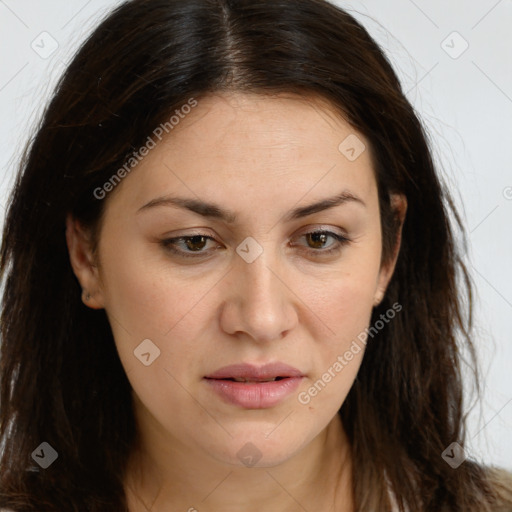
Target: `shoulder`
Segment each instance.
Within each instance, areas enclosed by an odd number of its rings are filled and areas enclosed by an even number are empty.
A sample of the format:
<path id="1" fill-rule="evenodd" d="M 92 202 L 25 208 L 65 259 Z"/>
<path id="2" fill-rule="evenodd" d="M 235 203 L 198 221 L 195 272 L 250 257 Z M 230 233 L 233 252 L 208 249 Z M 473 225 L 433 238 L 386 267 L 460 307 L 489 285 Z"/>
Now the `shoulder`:
<path id="1" fill-rule="evenodd" d="M 492 512 L 512 512 L 512 473 L 503 469 L 494 467 L 490 467 L 488 470 L 488 475 L 489 481 L 498 499 L 492 509 Z"/>

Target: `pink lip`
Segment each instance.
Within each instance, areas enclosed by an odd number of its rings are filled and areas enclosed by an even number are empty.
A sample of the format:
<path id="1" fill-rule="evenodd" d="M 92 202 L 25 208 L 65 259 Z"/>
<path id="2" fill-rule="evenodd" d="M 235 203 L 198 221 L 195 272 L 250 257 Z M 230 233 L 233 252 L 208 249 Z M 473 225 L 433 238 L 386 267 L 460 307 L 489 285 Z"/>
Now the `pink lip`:
<path id="1" fill-rule="evenodd" d="M 304 376 L 299 370 L 283 363 L 272 363 L 259 367 L 247 364 L 240 364 L 224 367 L 204 377 L 206 381 L 226 402 L 248 409 L 261 409 L 275 406 L 296 390 Z M 254 382 L 237 382 L 230 380 L 236 378 Z M 265 380 L 280 377 L 280 380 L 263 382 Z"/>

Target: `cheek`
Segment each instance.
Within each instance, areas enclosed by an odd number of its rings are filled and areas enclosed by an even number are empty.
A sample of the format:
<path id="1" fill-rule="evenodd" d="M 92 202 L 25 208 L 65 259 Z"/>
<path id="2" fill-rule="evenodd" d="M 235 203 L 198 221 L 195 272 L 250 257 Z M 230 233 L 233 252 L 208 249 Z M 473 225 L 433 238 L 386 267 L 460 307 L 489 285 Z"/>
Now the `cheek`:
<path id="1" fill-rule="evenodd" d="M 103 247 L 103 274 L 105 301 L 105 307 L 113 321 L 130 334 L 134 339 L 159 338 L 167 335 L 197 304 L 201 296 L 205 294 L 211 281 L 211 286 L 215 282 L 211 279 L 183 279 L 167 265 L 163 258 L 156 259 L 142 244 L 130 244 L 123 250 L 122 245 L 112 245 Z"/>
<path id="2" fill-rule="evenodd" d="M 319 351 L 322 355 L 322 368 L 331 366 L 337 356 L 347 351 L 354 340 L 361 339 L 361 335 L 367 327 L 370 320 L 373 306 L 373 295 L 374 287 L 357 279 L 351 280 L 347 279 L 335 284 L 331 285 L 328 293 L 323 292 L 316 300 L 315 307 L 327 329 L 328 336 L 319 337 L 317 345 Z"/>
<path id="3" fill-rule="evenodd" d="M 313 335 L 316 341 L 312 347 L 311 356 L 313 370 L 307 383 L 302 389 L 303 393 L 299 397 L 299 402 L 309 407 L 310 411 L 319 414 L 334 414 L 342 404 L 355 379 L 363 358 L 366 345 L 366 334 L 372 314 L 376 280 L 378 275 L 377 259 L 372 257 L 354 262 L 350 271 L 332 275 L 328 282 L 315 283 L 313 279 L 309 281 L 310 288 L 304 286 L 300 292 L 304 300 L 317 315 L 319 322 L 326 329 L 318 330 Z"/>
<path id="4" fill-rule="evenodd" d="M 365 253 L 361 252 L 354 252 L 340 262 L 340 270 L 330 270 L 320 275 L 309 276 L 305 279 L 297 280 L 298 286 L 297 292 L 325 325 L 333 340 L 333 344 L 337 345 L 357 334 L 366 327 L 371 315 L 379 272 L 378 253 L 374 254 L 369 251 Z"/>
<path id="5" fill-rule="evenodd" d="M 110 265 L 104 265 L 106 298 L 106 308 L 118 353 L 128 379 L 136 395 L 152 414 L 159 415 L 158 411 L 175 410 L 178 406 L 185 421 L 190 413 L 196 412 L 189 395 L 181 384 L 185 381 L 183 374 L 197 363 L 197 349 L 193 342 L 205 319 L 199 321 L 197 317 L 201 305 L 197 300 L 207 292 L 208 285 L 199 281 L 184 283 L 167 269 L 151 264 L 133 251 L 117 257 L 105 251 L 105 262 L 110 255 Z M 173 418 L 167 412 L 162 412 L 162 420 Z M 190 417 L 189 423 L 198 419 Z"/>
<path id="6" fill-rule="evenodd" d="M 104 248 L 105 299 L 106 308 L 118 353 L 126 374 L 135 393 L 153 413 L 172 404 L 183 412 L 184 417 L 195 407 L 186 391 L 189 381 L 195 379 L 204 365 L 204 355 L 208 350 L 215 351 L 217 347 L 211 345 L 212 336 L 203 334 L 206 328 L 211 330 L 218 300 L 222 295 L 222 280 L 214 273 L 193 278 L 178 271 L 161 258 L 148 257 L 147 251 L 138 251 L 135 243 L 130 249 L 122 250 L 120 245 Z"/>

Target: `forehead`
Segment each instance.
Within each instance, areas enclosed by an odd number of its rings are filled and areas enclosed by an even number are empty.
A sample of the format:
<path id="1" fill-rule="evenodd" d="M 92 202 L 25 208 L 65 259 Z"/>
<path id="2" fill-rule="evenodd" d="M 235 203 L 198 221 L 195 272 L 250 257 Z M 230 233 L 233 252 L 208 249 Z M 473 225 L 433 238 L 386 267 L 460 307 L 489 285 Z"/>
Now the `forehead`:
<path id="1" fill-rule="evenodd" d="M 316 97 L 304 97 L 288 94 L 272 95 L 231 93 L 227 94 L 213 94 L 197 100 L 197 106 L 176 113 L 172 128 L 154 147 L 123 181 L 119 189 L 125 201 L 137 208 L 155 196 L 178 191 L 218 202 L 229 198 L 241 207 L 249 201 L 269 201 L 273 198 L 287 196 L 296 201 L 307 193 L 330 195 L 345 188 L 367 197 L 374 191 L 375 183 L 368 143 L 327 101 Z"/>
<path id="2" fill-rule="evenodd" d="M 182 145 L 193 146 L 200 151 L 201 146 L 222 147 L 222 154 L 229 156 L 229 161 L 237 160 L 252 151 L 262 156 L 267 155 L 293 159 L 296 155 L 323 156 L 315 148 L 329 149 L 328 154 L 337 155 L 339 139 L 356 132 L 335 110 L 333 106 L 325 100 L 317 97 L 303 97 L 291 94 L 274 95 L 232 93 L 209 95 L 199 100 L 197 107 L 184 117 L 162 143 L 176 147 Z M 215 156 L 220 156 L 218 150 Z"/>

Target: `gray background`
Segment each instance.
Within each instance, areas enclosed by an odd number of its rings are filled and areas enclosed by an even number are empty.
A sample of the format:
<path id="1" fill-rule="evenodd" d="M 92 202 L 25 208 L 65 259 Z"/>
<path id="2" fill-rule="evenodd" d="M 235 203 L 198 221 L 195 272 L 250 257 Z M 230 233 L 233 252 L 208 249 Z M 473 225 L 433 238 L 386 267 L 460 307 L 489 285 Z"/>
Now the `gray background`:
<path id="1" fill-rule="evenodd" d="M 512 0 L 447 1 L 371 0 L 337 2 L 360 20 L 384 49 L 399 74 L 408 97 L 420 115 L 430 135 L 436 161 L 442 165 L 442 173 L 454 195 L 469 235 L 470 249 L 466 260 L 476 287 L 476 328 L 475 332 L 484 380 L 482 407 L 474 408 L 469 417 L 468 454 L 473 458 L 512 469 L 512 340 L 512 238 L 511 234 L 512 208 L 512 39 L 510 33 L 512 22 Z M 5 201 L 13 181 L 15 164 L 56 81 L 78 45 L 90 32 L 101 17 L 119 2 L 109 0 L 0 0 L 0 108 L 2 122 L 0 126 L 0 218 L 3 223 Z"/>

